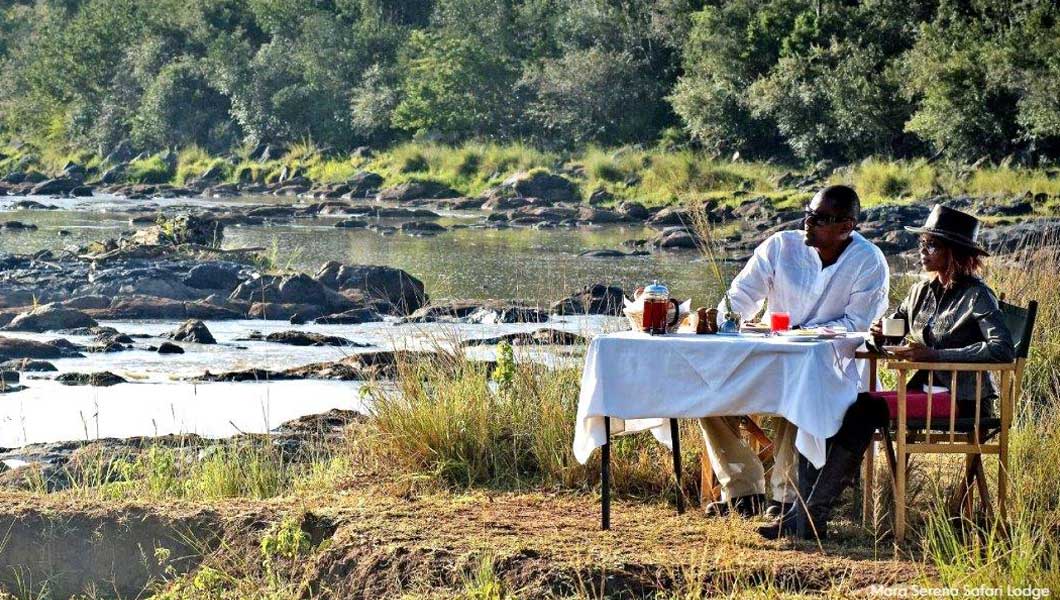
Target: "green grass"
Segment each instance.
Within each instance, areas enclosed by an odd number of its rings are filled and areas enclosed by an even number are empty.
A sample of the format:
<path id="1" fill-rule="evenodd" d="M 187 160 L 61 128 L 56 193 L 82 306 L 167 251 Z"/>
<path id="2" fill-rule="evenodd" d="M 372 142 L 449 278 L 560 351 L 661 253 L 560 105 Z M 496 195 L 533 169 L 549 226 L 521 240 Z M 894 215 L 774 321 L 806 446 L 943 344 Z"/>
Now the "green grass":
<path id="1" fill-rule="evenodd" d="M 539 169 L 568 176 L 580 187 L 583 198 L 599 188 L 609 191 L 618 201 L 635 200 L 650 206 L 678 204 L 709 199 L 735 205 L 750 195 L 770 197 L 779 209 L 802 204 L 809 195 L 808 191 L 778 188 L 776 184 L 782 174 L 802 171 L 797 167 L 719 159 L 679 144 L 662 143 L 654 148 L 589 146 L 573 153 L 548 152 L 523 143 L 466 143 L 456 146 L 422 142 L 406 142 L 379 151 L 371 158 L 325 154 L 309 139 L 292 145 L 283 157 L 264 163 L 249 159 L 253 147 L 237 148 L 235 165 L 193 146 L 180 151 L 176 170 L 169 171 L 156 155 L 136 162 L 129 168 L 129 182 L 182 184 L 199 176 L 211 166 L 221 165 L 223 178 L 230 182 L 274 183 L 284 167 L 321 183 L 342 183 L 363 169 L 383 175 L 387 187 L 411 181 L 435 181 L 468 196 L 478 196 L 514 174 Z M 965 165 L 919 159 L 909 160 L 868 159 L 836 170 L 827 182 L 851 184 L 859 191 L 865 206 L 887 203 L 902 203 L 939 195 L 968 195 L 1006 201 L 1017 196 L 1043 194 L 1047 197 L 1037 212 L 1060 210 L 1060 176 L 1050 170 L 987 166 L 971 172 Z M 45 172 L 57 172 L 69 159 L 91 168 L 101 160 L 94 152 L 55 147 L 42 152 L 28 145 L 17 150 L 8 146 L 0 163 L 0 171 L 8 172 L 25 156 L 31 157 L 30 166 Z"/>
<path id="2" fill-rule="evenodd" d="M 899 202 L 925 198 L 942 194 L 953 196 L 965 194 L 980 197 L 1000 197 L 1005 200 L 1020 196 L 1042 194 L 1053 197 L 1060 196 L 1060 178 L 1041 169 L 1016 169 L 1009 167 L 985 167 L 970 172 L 962 165 L 947 163 L 930 163 L 922 159 L 907 161 L 903 160 L 893 161 L 869 159 L 845 169 L 840 169 L 830 178 L 830 182 L 852 185 L 860 194 L 865 206 L 891 202 Z"/>
<path id="3" fill-rule="evenodd" d="M 232 178 L 234 173 L 233 166 L 223 159 L 214 157 L 197 146 L 189 146 L 178 153 L 177 167 L 172 181 L 181 186 L 191 180 L 200 178 L 208 169 L 219 167 L 221 171 L 219 179 L 224 180 Z"/>
<path id="4" fill-rule="evenodd" d="M 155 154 L 143 159 L 131 162 L 126 174 L 126 180 L 131 183 L 152 184 L 157 184 L 168 183 L 172 180 L 174 173 L 159 154 Z"/>

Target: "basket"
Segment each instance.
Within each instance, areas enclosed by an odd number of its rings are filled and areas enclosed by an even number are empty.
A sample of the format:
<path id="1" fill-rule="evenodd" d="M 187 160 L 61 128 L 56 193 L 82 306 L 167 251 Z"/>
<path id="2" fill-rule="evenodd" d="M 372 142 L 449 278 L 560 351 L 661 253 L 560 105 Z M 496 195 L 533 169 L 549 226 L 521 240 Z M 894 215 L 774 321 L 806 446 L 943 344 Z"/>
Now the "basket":
<path id="1" fill-rule="evenodd" d="M 648 331 L 643 327 L 643 310 L 634 306 L 627 306 L 623 311 L 633 331 L 638 331 L 644 333 Z M 690 301 L 686 301 L 680 305 L 680 314 L 676 324 L 667 327 L 666 333 L 675 333 L 681 327 L 683 322 L 687 319 L 689 312 Z M 667 313 L 667 323 L 672 319 L 673 311 L 672 306 Z"/>

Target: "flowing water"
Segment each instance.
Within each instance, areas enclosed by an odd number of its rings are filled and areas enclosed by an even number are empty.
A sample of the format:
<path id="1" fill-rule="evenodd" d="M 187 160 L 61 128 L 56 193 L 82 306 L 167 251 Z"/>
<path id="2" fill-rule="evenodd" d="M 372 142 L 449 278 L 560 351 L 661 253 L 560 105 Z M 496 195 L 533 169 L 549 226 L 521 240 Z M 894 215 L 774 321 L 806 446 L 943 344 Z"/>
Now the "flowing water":
<path id="1" fill-rule="evenodd" d="M 165 355 L 139 350 L 52 361 L 61 372 L 89 372 L 109 370 L 130 382 L 106 388 L 61 386 L 50 373 L 37 380 L 25 373 L 26 390 L 0 396 L 0 446 L 11 447 L 33 442 L 170 433 L 193 433 L 213 437 L 269 430 L 285 420 L 334 408 L 364 410 L 357 382 L 295 381 L 249 383 L 191 383 L 183 380 L 203 373 L 257 367 L 274 370 L 340 358 L 354 349 L 330 347 L 294 347 L 264 342 L 238 341 L 254 331 L 270 332 L 294 329 L 337 335 L 378 348 L 414 348 L 471 337 L 485 337 L 538 328 L 546 325 L 395 325 L 389 322 L 358 325 L 291 325 L 285 321 L 209 321 L 207 325 L 219 342 L 216 346 L 185 345 L 184 355 Z M 431 298 L 510 299 L 550 303 L 589 283 L 604 282 L 628 289 L 656 280 L 669 284 L 675 296 L 693 299 L 693 306 L 714 304 L 720 292 L 701 257 L 693 251 L 618 258 L 579 258 L 580 251 L 621 248 L 625 240 L 650 238 L 654 231 L 641 226 L 608 226 L 567 229 L 487 229 L 476 227 L 484 212 L 445 212 L 437 223 L 454 229 L 435 236 L 382 235 L 372 230 L 335 228 L 336 216 L 257 226 L 228 227 L 224 239 L 225 248 L 262 247 L 278 267 L 313 273 L 329 259 L 349 264 L 379 264 L 403 269 L 422 280 Z M 23 253 L 76 247 L 131 231 L 129 209 L 143 209 L 143 215 L 204 207 L 291 202 L 274 197 L 132 201 L 111 197 L 68 199 L 30 198 L 57 210 L 14 210 L 11 205 L 26 198 L 0 198 L 0 220 L 38 225 L 36 231 L 0 230 L 0 252 Z M 547 326 L 583 334 L 623 328 L 623 319 L 600 317 L 554 318 Z M 124 333 L 151 336 L 137 341 L 137 346 L 160 343 L 159 335 L 178 326 L 176 321 L 101 322 Z M 557 354 L 537 348 L 520 354 L 529 359 L 555 361 Z M 491 358 L 492 346 L 469 350 L 473 357 Z M 47 334 L 9 334 L 45 340 L 58 336 Z M 64 336 L 78 344 L 89 339 Z"/>

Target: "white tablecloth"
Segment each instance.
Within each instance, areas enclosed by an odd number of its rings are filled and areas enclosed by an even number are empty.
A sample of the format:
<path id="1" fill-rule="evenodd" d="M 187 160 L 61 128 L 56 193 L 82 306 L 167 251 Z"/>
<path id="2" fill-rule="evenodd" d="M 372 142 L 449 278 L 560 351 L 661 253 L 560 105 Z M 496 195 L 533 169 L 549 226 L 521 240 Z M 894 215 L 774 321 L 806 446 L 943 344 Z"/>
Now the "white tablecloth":
<path id="1" fill-rule="evenodd" d="M 649 429 L 662 444 L 672 445 L 665 418 L 695 418 L 707 416 L 732 416 L 766 413 L 780 415 L 799 427 L 795 447 L 819 469 L 825 462 L 825 440 L 837 432 L 847 409 L 855 400 L 862 382 L 853 355 L 865 339 L 858 335 L 819 341 L 796 341 L 783 337 L 676 334 L 654 336 L 632 331 L 595 337 L 589 346 L 582 378 L 574 441 L 575 458 L 585 464 L 594 449 L 605 443 L 604 416 L 611 417 L 611 433 Z"/>

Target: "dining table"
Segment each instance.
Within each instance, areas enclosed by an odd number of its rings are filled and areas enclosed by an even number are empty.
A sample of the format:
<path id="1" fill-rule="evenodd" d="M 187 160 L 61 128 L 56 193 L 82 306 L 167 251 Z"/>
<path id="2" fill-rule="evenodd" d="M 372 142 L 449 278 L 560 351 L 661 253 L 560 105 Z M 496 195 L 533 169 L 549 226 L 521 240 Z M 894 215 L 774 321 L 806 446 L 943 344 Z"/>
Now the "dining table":
<path id="1" fill-rule="evenodd" d="M 585 465 L 596 448 L 601 448 L 601 527 L 610 529 L 610 447 L 613 435 L 648 430 L 672 451 L 674 472 L 677 479 L 677 510 L 683 512 L 678 418 L 772 414 L 788 420 L 797 427 L 796 449 L 819 469 L 825 462 L 826 440 L 838 431 L 846 411 L 866 385 L 867 376 L 854 354 L 865 342 L 867 333 L 792 331 L 777 334 L 763 333 L 710 334 L 678 333 L 651 335 L 636 330 L 599 335 L 590 342 L 583 367 L 573 443 L 574 458 Z"/>

